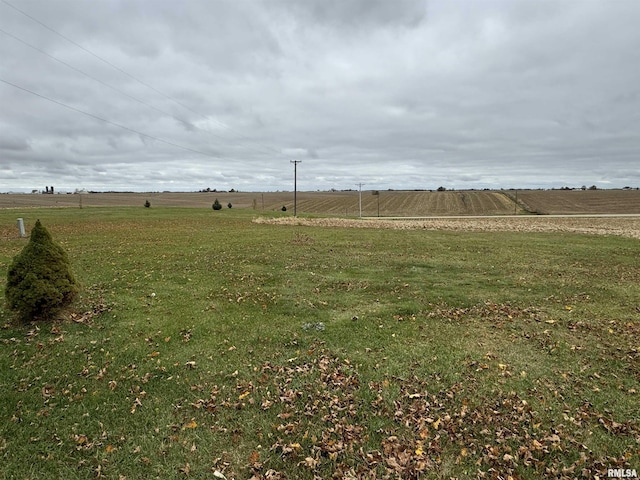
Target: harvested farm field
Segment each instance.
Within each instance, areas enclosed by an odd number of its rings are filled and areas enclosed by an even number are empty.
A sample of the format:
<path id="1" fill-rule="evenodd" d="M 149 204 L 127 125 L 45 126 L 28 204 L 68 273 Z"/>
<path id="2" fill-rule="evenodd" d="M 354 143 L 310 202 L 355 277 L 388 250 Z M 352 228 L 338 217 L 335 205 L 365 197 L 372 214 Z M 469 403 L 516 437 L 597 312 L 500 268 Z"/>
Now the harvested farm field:
<path id="1" fill-rule="evenodd" d="M 628 190 L 526 190 L 518 192 L 518 203 L 522 205 L 524 209 L 531 213 L 542 214 L 574 214 L 581 213 L 598 214 L 629 213 L 640 214 L 640 191 L 627 189 Z M 509 195 L 515 198 L 515 192 L 511 191 Z"/>
<path id="2" fill-rule="evenodd" d="M 297 192 L 297 213 L 349 217 L 378 217 L 453 216 L 551 214 L 640 214 L 640 190 L 610 190 L 485 190 L 428 191 L 374 190 L 362 191 L 362 208 L 360 208 L 360 191 Z M 148 200 L 152 207 L 210 208 L 216 198 L 224 206 L 231 204 L 233 208 L 269 212 L 280 212 L 284 206 L 289 214 L 293 211 L 293 192 L 185 192 L 119 193 L 104 193 L 62 194 L 0 194 L 0 208 L 49 207 L 67 207 L 72 208 L 122 206 L 143 206 Z"/>

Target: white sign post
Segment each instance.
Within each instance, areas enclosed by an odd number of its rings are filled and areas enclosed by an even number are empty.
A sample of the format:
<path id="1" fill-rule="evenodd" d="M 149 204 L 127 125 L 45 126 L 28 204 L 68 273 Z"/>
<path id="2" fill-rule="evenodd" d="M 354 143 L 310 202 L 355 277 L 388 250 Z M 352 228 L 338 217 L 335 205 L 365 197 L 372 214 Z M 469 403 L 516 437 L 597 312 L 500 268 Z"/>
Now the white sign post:
<path id="1" fill-rule="evenodd" d="M 17 221 L 18 228 L 20 237 L 26 237 L 25 229 L 24 224 L 23 218 L 18 218 Z"/>

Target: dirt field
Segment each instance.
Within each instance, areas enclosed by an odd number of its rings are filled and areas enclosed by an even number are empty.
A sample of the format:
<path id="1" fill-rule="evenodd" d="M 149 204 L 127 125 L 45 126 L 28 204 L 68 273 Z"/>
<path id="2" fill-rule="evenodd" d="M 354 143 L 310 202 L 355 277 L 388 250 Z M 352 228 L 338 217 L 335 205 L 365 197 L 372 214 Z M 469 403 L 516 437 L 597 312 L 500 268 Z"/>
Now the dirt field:
<path id="1" fill-rule="evenodd" d="M 188 192 L 182 193 L 164 192 L 162 193 L 99 193 L 77 194 L 6 194 L 0 195 L 0 208 L 45 207 L 67 207 L 118 206 L 138 206 L 142 207 L 147 199 L 153 207 L 173 207 L 210 208 L 216 197 L 225 207 L 230 201 L 234 208 L 252 208 L 255 199 L 257 208 L 261 209 L 263 194 L 265 201 L 265 208 L 275 208 L 274 205 L 282 205 L 292 200 L 292 193 L 202 193 Z"/>
<path id="2" fill-rule="evenodd" d="M 362 191 L 362 215 L 372 217 L 406 216 L 487 215 L 542 214 L 640 214 L 640 190 L 602 190 L 570 191 L 561 190 L 447 191 L 370 191 Z M 148 200 L 152 207 L 171 207 L 210 208 L 216 198 L 225 206 L 230 202 L 234 208 L 251 209 L 258 211 L 280 211 L 284 205 L 289 213 L 293 211 L 293 192 L 243 192 L 165 193 L 101 193 L 79 194 L 0 194 L 0 208 L 48 207 L 141 206 Z M 297 212 L 332 216 L 355 217 L 360 216 L 360 196 L 358 191 L 341 191 L 337 192 L 297 192 Z"/>
<path id="3" fill-rule="evenodd" d="M 518 192 L 518 201 L 529 213 L 548 214 L 574 214 L 578 213 L 599 214 L 625 214 L 629 213 L 640 214 L 640 190 L 578 190 L 574 191 L 552 190 L 547 191 L 539 190 L 526 190 Z M 515 191 L 508 191 L 509 197 L 515 197 Z"/>

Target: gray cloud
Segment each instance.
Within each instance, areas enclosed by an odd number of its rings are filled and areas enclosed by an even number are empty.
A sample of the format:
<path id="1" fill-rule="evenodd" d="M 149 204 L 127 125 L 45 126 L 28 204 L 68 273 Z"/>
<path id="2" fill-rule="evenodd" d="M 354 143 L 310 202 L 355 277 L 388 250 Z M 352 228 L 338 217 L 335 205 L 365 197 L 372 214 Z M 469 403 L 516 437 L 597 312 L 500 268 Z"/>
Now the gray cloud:
<path id="1" fill-rule="evenodd" d="M 101 2 L 26 0 L 8 2 L 94 53 L 89 53 L 0 2 L 0 28 L 14 37 L 0 33 L 0 78 L 21 88 L 0 82 L 0 191 L 27 191 L 53 183 L 59 191 L 81 188 L 104 190 L 192 190 L 203 188 L 254 190 L 292 189 L 292 159 L 299 159 L 298 186 L 303 189 L 350 188 L 361 181 L 371 188 L 412 188 L 557 187 L 565 185 L 637 186 L 640 170 L 636 159 L 640 146 L 640 65 L 635 60 L 640 44 L 640 4 L 631 0 L 566 2 L 511 0 L 451 1 L 387 0 L 307 1 L 279 0 L 271 2 L 137 0 Z"/>
<path id="2" fill-rule="evenodd" d="M 328 2 L 321 0 L 313 0 L 302 2 L 298 2 L 294 0 L 284 0 L 280 2 L 281 8 L 291 10 L 306 23 L 319 24 L 336 28 L 344 35 L 344 30 L 356 33 L 363 29 L 375 29 L 381 27 L 415 27 L 425 19 L 427 11 L 427 2 L 423 0 L 398 0 L 391 2 L 384 0 L 351 0 L 344 2 Z"/>
<path id="3" fill-rule="evenodd" d="M 17 151 L 15 152 L 25 151 L 30 149 L 27 139 L 16 136 L 6 136 L 0 134 L 0 152 L 5 151 Z"/>

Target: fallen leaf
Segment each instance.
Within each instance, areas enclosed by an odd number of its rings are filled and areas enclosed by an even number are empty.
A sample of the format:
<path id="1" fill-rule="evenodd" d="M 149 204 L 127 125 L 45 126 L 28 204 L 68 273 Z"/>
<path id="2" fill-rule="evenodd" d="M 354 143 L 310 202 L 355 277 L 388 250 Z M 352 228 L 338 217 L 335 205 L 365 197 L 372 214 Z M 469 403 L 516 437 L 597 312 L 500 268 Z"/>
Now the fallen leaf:
<path id="1" fill-rule="evenodd" d="M 318 462 L 315 458 L 311 457 L 306 457 L 303 464 L 309 468 L 311 469 L 315 469 L 317 467 L 318 463 Z"/>

